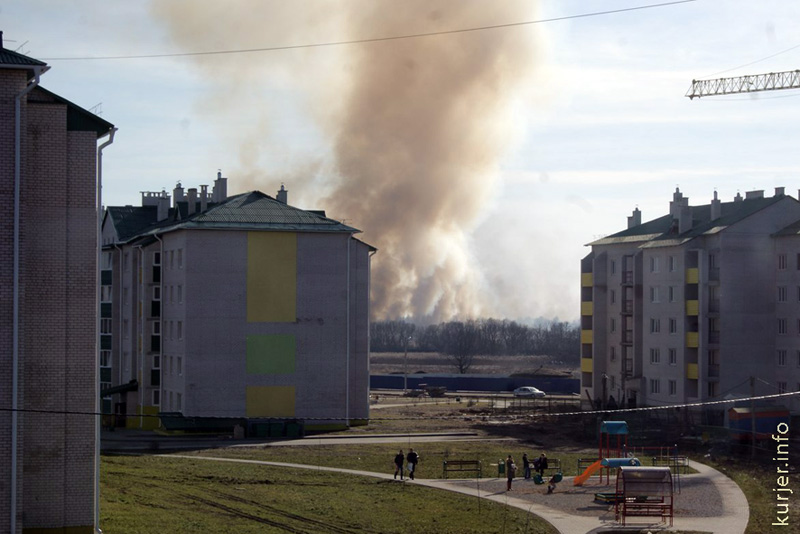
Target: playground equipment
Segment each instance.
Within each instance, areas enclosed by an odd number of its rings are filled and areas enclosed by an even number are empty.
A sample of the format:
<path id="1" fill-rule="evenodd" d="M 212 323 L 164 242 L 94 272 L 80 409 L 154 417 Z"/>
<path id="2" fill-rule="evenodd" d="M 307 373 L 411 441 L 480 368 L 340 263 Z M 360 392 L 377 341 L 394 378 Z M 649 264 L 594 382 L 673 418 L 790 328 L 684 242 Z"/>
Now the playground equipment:
<path id="1" fill-rule="evenodd" d="M 673 501 L 674 497 L 671 473 L 669 467 L 641 467 L 623 466 L 618 469 L 616 488 L 616 494 L 614 495 L 616 520 L 625 526 L 628 517 L 660 517 L 662 523 L 669 521 L 669 526 L 673 525 L 674 510 Z"/>
<path id="2" fill-rule="evenodd" d="M 627 444 L 628 427 L 626 421 L 603 421 L 600 426 L 598 450 L 598 460 L 589 466 L 582 474 L 577 476 L 574 480 L 574 485 L 579 486 L 585 483 L 588 478 L 605 467 L 606 484 L 610 483 L 610 468 L 617 467 L 608 464 L 604 464 L 603 460 L 612 460 L 626 456 L 622 453 Z M 616 436 L 616 446 L 612 448 L 611 435 Z M 601 471 L 600 478 L 602 484 L 603 473 Z"/>
<path id="3" fill-rule="evenodd" d="M 597 461 L 588 467 L 585 471 L 574 479 L 574 486 L 580 486 L 593 474 L 597 471 L 603 468 L 617 468 L 625 466 L 641 466 L 641 462 L 636 457 L 624 457 L 620 458 L 606 458 Z"/>

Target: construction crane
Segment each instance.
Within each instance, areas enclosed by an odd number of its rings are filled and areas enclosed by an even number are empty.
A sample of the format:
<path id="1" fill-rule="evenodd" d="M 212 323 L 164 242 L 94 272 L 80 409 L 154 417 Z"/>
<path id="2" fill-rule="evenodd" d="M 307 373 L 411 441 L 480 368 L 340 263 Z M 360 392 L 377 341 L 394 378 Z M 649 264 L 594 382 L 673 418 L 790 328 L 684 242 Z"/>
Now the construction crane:
<path id="1" fill-rule="evenodd" d="M 707 96 L 748 93 L 779 90 L 796 88 L 800 88 L 800 70 L 782 72 L 707 80 L 693 80 L 692 85 L 685 95 L 691 99 Z"/>

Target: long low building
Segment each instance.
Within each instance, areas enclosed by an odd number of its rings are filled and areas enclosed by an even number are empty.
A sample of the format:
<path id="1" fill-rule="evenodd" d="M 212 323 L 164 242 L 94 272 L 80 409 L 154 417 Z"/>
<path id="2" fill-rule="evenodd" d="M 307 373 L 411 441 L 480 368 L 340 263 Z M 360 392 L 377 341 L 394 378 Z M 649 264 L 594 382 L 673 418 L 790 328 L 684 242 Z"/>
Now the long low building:
<path id="1" fill-rule="evenodd" d="M 297 421 L 307 429 L 339 427 L 367 420 L 369 411 L 368 343 L 370 258 L 375 249 L 354 237 L 360 231 L 325 216 L 324 212 L 303 210 L 288 205 L 284 186 L 274 198 L 257 191 L 227 196 L 227 179 L 218 174 L 212 190 L 176 187 L 171 198 L 166 192 L 142 193 L 142 206 L 108 207 L 103 224 L 101 375 L 104 393 L 104 412 L 117 414 L 108 424 L 154 429 L 160 422 L 159 413 L 212 420 Z"/>

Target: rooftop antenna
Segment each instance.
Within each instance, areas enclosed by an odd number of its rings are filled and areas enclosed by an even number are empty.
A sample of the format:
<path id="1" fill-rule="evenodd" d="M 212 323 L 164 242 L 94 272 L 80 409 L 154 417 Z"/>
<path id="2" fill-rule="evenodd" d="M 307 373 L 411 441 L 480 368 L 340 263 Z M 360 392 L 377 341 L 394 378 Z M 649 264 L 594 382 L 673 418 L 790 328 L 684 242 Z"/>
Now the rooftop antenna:
<path id="1" fill-rule="evenodd" d="M 89 109 L 89 111 L 93 114 L 98 116 L 102 114 L 102 101 Z"/>

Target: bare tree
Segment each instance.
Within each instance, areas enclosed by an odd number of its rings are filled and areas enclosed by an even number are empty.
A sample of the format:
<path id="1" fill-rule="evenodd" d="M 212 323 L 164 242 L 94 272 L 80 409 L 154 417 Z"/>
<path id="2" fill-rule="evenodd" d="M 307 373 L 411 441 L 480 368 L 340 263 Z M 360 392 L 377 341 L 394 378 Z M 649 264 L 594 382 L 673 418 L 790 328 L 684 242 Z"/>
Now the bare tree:
<path id="1" fill-rule="evenodd" d="M 463 374 L 467 373 L 473 363 L 477 351 L 477 347 L 480 334 L 477 324 L 473 321 L 466 322 L 451 322 L 440 325 L 440 337 L 442 345 L 440 351 L 448 355 L 459 374 Z"/>

